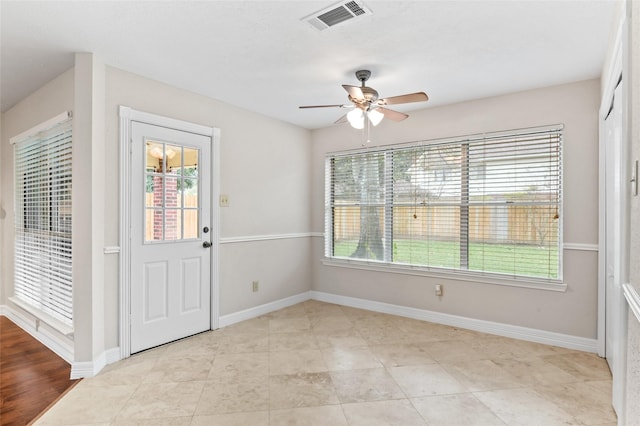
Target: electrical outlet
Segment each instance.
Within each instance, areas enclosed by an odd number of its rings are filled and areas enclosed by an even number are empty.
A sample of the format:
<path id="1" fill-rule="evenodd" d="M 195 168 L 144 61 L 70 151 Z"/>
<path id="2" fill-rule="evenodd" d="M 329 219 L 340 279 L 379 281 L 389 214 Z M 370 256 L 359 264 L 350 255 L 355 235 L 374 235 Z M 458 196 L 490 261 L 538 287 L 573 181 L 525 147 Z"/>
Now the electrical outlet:
<path id="1" fill-rule="evenodd" d="M 259 281 L 253 281 L 252 284 L 252 290 L 253 292 L 257 292 L 259 289 Z"/>
<path id="2" fill-rule="evenodd" d="M 220 202 L 220 207 L 229 207 L 229 196 L 225 194 L 221 194 L 220 197 L 219 204 Z"/>
<path id="3" fill-rule="evenodd" d="M 438 296 L 442 296 L 443 294 L 443 292 L 442 285 L 438 284 L 436 285 L 435 286 L 435 295 Z"/>

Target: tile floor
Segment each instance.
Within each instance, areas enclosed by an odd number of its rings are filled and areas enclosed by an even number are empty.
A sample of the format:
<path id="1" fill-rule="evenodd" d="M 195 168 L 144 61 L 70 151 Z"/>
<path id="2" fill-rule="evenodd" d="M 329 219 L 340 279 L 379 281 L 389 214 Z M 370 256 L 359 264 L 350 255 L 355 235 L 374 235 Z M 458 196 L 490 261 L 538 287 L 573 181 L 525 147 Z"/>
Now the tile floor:
<path id="1" fill-rule="evenodd" d="M 150 350 L 109 366 L 95 378 L 85 379 L 38 420 L 35 425 L 85 424 L 100 425 L 222 425 L 226 426 L 295 425 L 400 425 L 615 425 L 616 417 L 611 407 L 611 376 L 605 361 L 592 354 L 494 336 L 415 320 L 309 300 L 267 315 Z"/>

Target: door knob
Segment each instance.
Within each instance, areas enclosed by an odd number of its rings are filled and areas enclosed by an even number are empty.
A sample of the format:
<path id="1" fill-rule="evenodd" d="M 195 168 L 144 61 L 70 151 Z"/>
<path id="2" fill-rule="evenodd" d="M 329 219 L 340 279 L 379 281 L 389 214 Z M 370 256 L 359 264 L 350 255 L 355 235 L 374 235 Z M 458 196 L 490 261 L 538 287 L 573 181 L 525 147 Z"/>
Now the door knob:
<path id="1" fill-rule="evenodd" d="M 212 245 L 212 243 L 208 241 L 204 241 L 202 244 L 203 247 L 206 248 L 210 248 Z"/>

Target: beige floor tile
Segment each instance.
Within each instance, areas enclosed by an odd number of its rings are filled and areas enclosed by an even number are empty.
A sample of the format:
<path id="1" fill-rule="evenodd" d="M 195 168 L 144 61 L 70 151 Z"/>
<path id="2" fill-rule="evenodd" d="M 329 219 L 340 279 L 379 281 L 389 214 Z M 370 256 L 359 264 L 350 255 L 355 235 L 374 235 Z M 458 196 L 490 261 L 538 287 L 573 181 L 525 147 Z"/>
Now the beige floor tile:
<path id="1" fill-rule="evenodd" d="M 468 337 L 459 330 L 452 327 L 411 319 L 403 319 L 396 322 L 396 326 L 405 333 L 412 337 L 412 342 L 426 342 L 446 340 L 452 340 L 465 338 Z"/>
<path id="2" fill-rule="evenodd" d="M 479 392 L 473 394 L 477 398 L 504 422 L 510 426 L 547 426 L 579 424 L 575 418 L 565 411 L 530 388 L 523 389 L 515 389 Z"/>
<path id="3" fill-rule="evenodd" d="M 249 376 L 243 375 L 219 380 L 211 380 L 206 383 L 203 390 L 195 412 L 196 416 L 249 411 L 260 411 L 269 409 L 269 379 L 267 375 L 259 376 Z"/>
<path id="4" fill-rule="evenodd" d="M 249 411 L 260 411 L 268 409 L 269 393 L 268 376 L 243 376 L 231 377 L 221 380 L 215 380 L 206 382 L 196 409 L 194 414 L 198 416 Z"/>
<path id="5" fill-rule="evenodd" d="M 81 382 L 38 420 L 37 425 L 147 426 L 226 425 L 346 425 L 395 425 L 402 426 L 431 424 L 458 425 L 532 425 L 581 424 L 611 426 L 617 422 L 611 406 L 611 377 L 606 362 L 593 354 L 517 340 L 406 318 L 315 301 L 307 301 L 266 315 L 149 350 L 108 366 L 96 377 Z"/>
<path id="6" fill-rule="evenodd" d="M 542 358 L 537 357 L 522 359 L 493 359 L 492 361 L 515 377 L 522 383 L 527 386 L 531 386 L 549 384 L 555 384 L 575 382 L 577 380 L 576 377 Z"/>
<path id="7" fill-rule="evenodd" d="M 467 392 L 467 388 L 437 364 L 426 365 L 395 367 L 388 369 L 391 375 L 408 397 L 413 397 L 462 393 Z"/>
<path id="8" fill-rule="evenodd" d="M 469 341 L 465 340 L 449 340 L 445 341 L 439 341 L 423 343 L 418 343 L 418 346 L 424 348 L 438 363 L 456 363 L 474 360 L 487 359 L 487 357 L 484 353 L 480 352 L 472 347 Z"/>
<path id="9" fill-rule="evenodd" d="M 269 411 L 258 411 L 256 412 L 245 412 L 221 414 L 206 416 L 194 416 L 190 426 L 269 426 Z"/>
<path id="10" fill-rule="evenodd" d="M 319 349 L 314 334 L 307 331 L 301 331 L 298 332 L 271 333 L 269 337 L 269 351 L 307 350 L 310 349 Z"/>
<path id="11" fill-rule="evenodd" d="M 436 362 L 430 355 L 426 349 L 410 344 L 394 344 L 390 345 L 377 345 L 369 346 L 375 357 L 387 368 L 401 366 L 427 364 L 432 364 Z"/>
<path id="12" fill-rule="evenodd" d="M 396 399 L 400 399 L 405 398 L 405 394 L 396 383 L 395 381 L 384 368 L 368 369 L 354 370 L 331 372 L 331 377 L 339 399 L 341 403 L 348 403 L 372 401 Z"/>
<path id="13" fill-rule="evenodd" d="M 311 328 L 311 324 L 309 320 L 306 316 L 279 318 L 271 319 L 269 323 L 269 332 L 273 333 L 292 332 L 308 330 Z"/>
<path id="14" fill-rule="evenodd" d="M 346 404 L 343 405 L 343 410 L 350 426 L 387 426 L 420 426 L 426 424 L 422 418 L 408 400 L 404 399 Z"/>
<path id="15" fill-rule="evenodd" d="M 332 347 L 336 348 L 355 347 L 360 347 L 367 346 L 367 342 L 365 341 L 357 330 L 352 328 L 352 329 L 325 331 L 316 331 L 314 332 L 316 339 L 319 348 L 328 348 Z"/>
<path id="16" fill-rule="evenodd" d="M 269 328 L 269 319 L 265 317 L 258 317 L 227 326 L 215 332 L 220 333 L 223 335 L 236 334 L 257 333 L 255 334 L 263 333 L 267 333 Z"/>
<path id="17" fill-rule="evenodd" d="M 339 305 L 315 301 L 311 300 L 303 303 L 307 316 L 311 319 L 319 317 L 328 316 L 338 316 L 345 315 L 343 308 Z"/>
<path id="18" fill-rule="evenodd" d="M 416 341 L 415 336 L 398 328 L 395 324 L 386 324 L 381 326 L 371 325 L 368 324 L 367 326 L 355 327 L 368 344 L 374 345 L 412 343 Z"/>
<path id="19" fill-rule="evenodd" d="M 158 358 L 162 356 L 166 350 L 169 344 L 164 345 L 148 349 L 131 355 L 132 356 L 126 360 L 135 359 L 145 359 Z"/>
<path id="20" fill-rule="evenodd" d="M 269 374 L 269 356 L 267 352 L 259 352 L 255 353 L 221 354 L 216 356 L 208 373 L 208 380 L 217 380 L 224 378 L 242 376 L 265 376 Z"/>
<path id="21" fill-rule="evenodd" d="M 541 356 L 556 355 L 557 353 L 554 347 L 520 340 L 497 336 L 488 336 L 479 338 L 471 339 L 467 341 L 470 346 L 478 352 L 483 354 L 490 359 L 498 359 L 505 358 L 522 360 Z"/>
<path id="22" fill-rule="evenodd" d="M 204 382 L 184 382 L 182 383 L 155 383 L 143 384 L 138 387 L 136 391 L 129 399 L 117 416 L 117 420 L 132 419 L 144 419 L 192 416 L 194 413 L 202 392 L 204 386 Z"/>
<path id="23" fill-rule="evenodd" d="M 202 381 L 206 380 L 213 363 L 212 357 L 204 356 L 193 356 L 195 357 L 175 358 L 163 358 L 158 360 L 144 379 L 144 383 L 182 382 L 193 381 Z"/>
<path id="24" fill-rule="evenodd" d="M 330 405 L 328 406 L 309 407 L 290 409 L 272 410 L 270 413 L 270 426 L 349 426 L 344 415 L 342 409 L 339 405 Z"/>
<path id="25" fill-rule="evenodd" d="M 282 318 L 305 317 L 307 312 L 304 303 L 300 303 L 272 312 L 267 314 L 262 317 L 272 319 Z"/>
<path id="26" fill-rule="evenodd" d="M 377 359 L 368 347 L 340 347 L 338 348 L 333 348 L 323 349 L 322 352 L 326 365 L 330 371 L 334 371 L 358 369 L 373 368 L 381 368 L 383 366 Z"/>
<path id="27" fill-rule="evenodd" d="M 83 381 L 77 385 L 41 417 L 37 420 L 36 425 L 57 425 L 84 424 L 107 422 L 112 422 L 136 390 L 139 385 L 117 385 L 97 387 L 86 386 Z"/>
<path id="28" fill-rule="evenodd" d="M 326 372 L 328 369 L 321 351 L 317 349 L 292 351 L 276 352 L 269 352 L 269 375 L 288 375 L 302 373 L 307 373 Z"/>
<path id="29" fill-rule="evenodd" d="M 503 426 L 506 424 L 498 418 L 493 412 L 470 393 L 448 395 L 414 398 L 411 400 L 414 406 L 427 422 L 431 426 Z"/>
<path id="30" fill-rule="evenodd" d="M 162 353 L 161 358 L 181 358 L 194 356 L 205 357 L 210 357 L 212 360 L 218 349 L 219 334 L 214 335 L 215 332 L 208 332 L 168 344 L 164 352 Z"/>
<path id="31" fill-rule="evenodd" d="M 303 374 L 272 376 L 270 377 L 269 390 L 270 402 L 269 406 L 271 410 L 278 409 L 295 408 L 313 406 L 334 405 L 340 403 L 330 376 L 328 373 L 305 373 Z"/>
<path id="32" fill-rule="evenodd" d="M 269 345 L 269 338 L 267 333 L 232 333 L 223 336 L 219 343 L 217 354 L 242 353 L 246 353 L 267 352 Z"/>
<path id="33" fill-rule="evenodd" d="M 611 380 L 611 374 L 606 363 L 595 354 L 580 352 L 564 354 L 557 355 L 545 356 L 542 358 L 575 377 L 580 380 Z"/>
<path id="34" fill-rule="evenodd" d="M 346 315 L 352 320 L 357 320 L 372 317 L 378 315 L 378 313 L 369 310 L 357 308 L 346 306 L 341 306 L 342 312 Z"/>
<path id="35" fill-rule="evenodd" d="M 82 380 L 83 386 L 103 386 L 118 385 L 137 384 L 142 383 L 144 379 L 148 376 L 160 358 L 152 357 L 145 357 L 133 356 L 129 358 L 112 364 L 105 367 L 99 374 L 92 378 Z"/>
<path id="36" fill-rule="evenodd" d="M 611 393 L 612 385 L 611 381 L 601 381 L 597 382 L 580 382 L 542 386 L 534 387 L 537 392 L 553 402 L 565 411 L 579 420 L 582 424 L 589 425 L 596 425 L 608 423 L 616 421 L 616 415 L 611 404 L 612 397 Z"/>
<path id="37" fill-rule="evenodd" d="M 110 426 L 190 426 L 192 421 L 192 416 L 186 417 L 177 417 L 163 418 L 141 419 L 133 419 L 117 420 L 114 422 L 110 423 Z M 90 426 L 96 426 L 95 424 Z"/>
<path id="38" fill-rule="evenodd" d="M 524 387 L 524 384 L 508 372 L 490 360 L 475 360 L 454 364 L 440 364 L 446 371 L 454 377 L 470 391 L 476 391 L 502 389 Z"/>
<path id="39" fill-rule="evenodd" d="M 335 330 L 348 329 L 353 328 L 353 323 L 345 315 L 323 316 L 310 317 L 310 322 L 312 327 L 315 331 L 330 330 Z"/>

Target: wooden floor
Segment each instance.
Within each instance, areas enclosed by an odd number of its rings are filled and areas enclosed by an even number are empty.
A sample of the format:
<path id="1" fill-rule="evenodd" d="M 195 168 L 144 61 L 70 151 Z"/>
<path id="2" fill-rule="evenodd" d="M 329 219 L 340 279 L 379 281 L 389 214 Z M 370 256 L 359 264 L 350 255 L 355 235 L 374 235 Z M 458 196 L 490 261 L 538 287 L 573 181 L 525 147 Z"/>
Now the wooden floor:
<path id="1" fill-rule="evenodd" d="M 78 381 L 70 379 L 70 365 L 4 316 L 0 316 L 0 425 L 26 425 L 35 418 L 46 408 Z"/>

